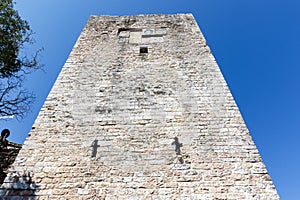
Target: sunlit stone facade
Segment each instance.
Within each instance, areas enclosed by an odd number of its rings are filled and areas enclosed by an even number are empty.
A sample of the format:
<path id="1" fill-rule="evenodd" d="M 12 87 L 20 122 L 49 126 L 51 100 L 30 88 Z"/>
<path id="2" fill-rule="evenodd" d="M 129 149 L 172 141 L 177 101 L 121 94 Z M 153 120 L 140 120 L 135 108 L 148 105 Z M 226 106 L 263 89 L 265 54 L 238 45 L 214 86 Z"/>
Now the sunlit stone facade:
<path id="1" fill-rule="evenodd" d="M 237 106 L 214 58 L 200 30 L 191 14 L 171 15 L 101 16 L 91 16 L 74 47 L 47 99 L 35 123 L 33 128 L 2 187 L 1 194 L 12 197 L 19 196 L 41 199 L 204 199 L 212 200 L 217 199 L 280 199 L 248 131 Z"/>

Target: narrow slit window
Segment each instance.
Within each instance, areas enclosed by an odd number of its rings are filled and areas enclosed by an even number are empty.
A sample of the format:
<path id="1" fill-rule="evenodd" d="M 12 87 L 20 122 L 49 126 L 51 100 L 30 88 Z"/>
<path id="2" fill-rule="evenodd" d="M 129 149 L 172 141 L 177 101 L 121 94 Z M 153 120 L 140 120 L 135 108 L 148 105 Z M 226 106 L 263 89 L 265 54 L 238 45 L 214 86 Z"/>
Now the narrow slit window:
<path id="1" fill-rule="evenodd" d="M 148 47 L 140 47 L 140 54 L 147 54 L 148 52 Z"/>

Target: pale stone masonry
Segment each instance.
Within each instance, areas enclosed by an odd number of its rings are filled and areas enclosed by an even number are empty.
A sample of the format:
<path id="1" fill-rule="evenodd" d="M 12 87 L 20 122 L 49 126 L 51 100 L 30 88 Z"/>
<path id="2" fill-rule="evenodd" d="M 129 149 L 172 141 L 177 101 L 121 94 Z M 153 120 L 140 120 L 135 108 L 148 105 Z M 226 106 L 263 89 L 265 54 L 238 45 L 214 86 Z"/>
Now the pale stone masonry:
<path id="1" fill-rule="evenodd" d="M 153 199 L 203 199 L 208 200 L 219 199 L 250 199 L 275 200 L 279 197 L 248 131 L 239 111 L 215 60 L 192 15 L 188 14 L 170 15 L 106 16 L 91 16 L 81 34 L 37 118 L 33 128 L 2 187 L 1 194 L 4 199 L 11 199 L 21 196 L 25 199 L 122 199 L 126 200 Z"/>

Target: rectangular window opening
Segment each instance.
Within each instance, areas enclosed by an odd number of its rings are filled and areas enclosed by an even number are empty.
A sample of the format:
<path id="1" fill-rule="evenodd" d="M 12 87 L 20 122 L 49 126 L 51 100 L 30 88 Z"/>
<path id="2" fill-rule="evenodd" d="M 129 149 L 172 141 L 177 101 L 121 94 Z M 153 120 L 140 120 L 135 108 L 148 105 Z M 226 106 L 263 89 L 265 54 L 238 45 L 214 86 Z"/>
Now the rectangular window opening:
<path id="1" fill-rule="evenodd" d="M 140 47 L 140 54 L 147 54 L 148 52 L 148 47 Z"/>

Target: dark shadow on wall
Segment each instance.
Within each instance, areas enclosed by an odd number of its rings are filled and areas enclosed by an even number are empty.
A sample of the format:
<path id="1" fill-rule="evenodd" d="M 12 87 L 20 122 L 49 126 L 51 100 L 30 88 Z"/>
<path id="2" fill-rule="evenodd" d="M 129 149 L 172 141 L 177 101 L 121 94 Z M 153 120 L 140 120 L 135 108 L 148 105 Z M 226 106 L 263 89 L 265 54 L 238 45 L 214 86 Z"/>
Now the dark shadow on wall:
<path id="1" fill-rule="evenodd" d="M 101 146 L 99 145 L 98 144 L 98 140 L 96 140 L 98 139 L 94 140 L 91 146 L 93 148 L 91 157 L 96 157 L 97 153 L 97 148 Z"/>

